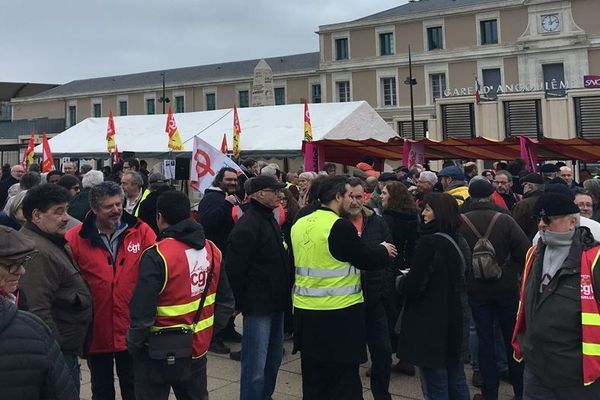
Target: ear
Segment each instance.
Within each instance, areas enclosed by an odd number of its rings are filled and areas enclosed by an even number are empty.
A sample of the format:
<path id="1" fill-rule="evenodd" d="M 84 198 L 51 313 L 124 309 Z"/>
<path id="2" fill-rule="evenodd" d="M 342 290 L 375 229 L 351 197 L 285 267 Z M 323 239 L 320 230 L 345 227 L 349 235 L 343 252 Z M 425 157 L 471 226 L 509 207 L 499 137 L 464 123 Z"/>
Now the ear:
<path id="1" fill-rule="evenodd" d="M 41 211 L 38 209 L 34 209 L 32 212 L 31 222 L 35 223 L 39 223 L 41 220 Z"/>

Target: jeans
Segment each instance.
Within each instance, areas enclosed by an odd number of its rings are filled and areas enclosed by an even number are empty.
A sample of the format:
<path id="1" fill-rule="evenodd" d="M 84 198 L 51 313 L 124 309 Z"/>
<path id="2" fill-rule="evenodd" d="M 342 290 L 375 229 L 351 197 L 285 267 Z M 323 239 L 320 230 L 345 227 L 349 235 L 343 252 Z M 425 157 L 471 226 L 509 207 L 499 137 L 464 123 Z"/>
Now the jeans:
<path id="1" fill-rule="evenodd" d="M 392 350 L 388 326 L 388 321 L 383 302 L 379 301 L 374 304 L 367 305 L 366 310 L 367 336 L 367 342 L 372 364 L 370 380 L 372 393 L 375 400 L 391 400 L 389 390 L 392 356 Z"/>
<path id="2" fill-rule="evenodd" d="M 282 361 L 283 349 L 283 328 L 284 312 L 277 312 L 266 315 L 243 315 L 243 322 L 240 394 L 240 400 L 270 400 L 274 391 L 279 367 Z"/>
<path id="3" fill-rule="evenodd" d="M 483 302 L 470 300 L 470 304 L 479 340 L 479 359 L 480 369 L 483 381 L 482 393 L 486 400 L 498 400 L 499 378 L 495 348 L 495 336 L 494 322 L 497 318 L 504 342 L 506 355 L 508 360 L 508 366 L 511 383 L 516 397 L 520 398 L 523 393 L 523 366 L 514 360 L 511 353 L 512 349 L 511 341 L 519 301 L 514 300 L 506 301 L 487 301 Z"/>
<path id="4" fill-rule="evenodd" d="M 116 396 L 114 387 L 113 360 L 116 365 L 116 370 L 119 381 L 120 392 L 123 400 L 135 400 L 134 387 L 133 364 L 132 358 L 127 351 L 120 352 L 88 355 L 87 363 L 90 370 L 92 391 L 92 400 L 114 400 Z"/>
<path id="5" fill-rule="evenodd" d="M 80 385 L 81 377 L 79 360 L 77 354 L 70 352 L 62 352 L 64 360 L 71 375 L 73 379 L 73 382 L 77 392 L 79 398 L 80 390 Z"/>
<path id="6" fill-rule="evenodd" d="M 499 372 L 503 372 L 508 371 L 508 360 L 504 340 L 498 319 L 497 317 L 494 323 L 495 337 L 495 350 L 497 361 L 497 367 Z M 475 371 L 479 371 L 479 342 L 473 317 L 471 316 L 469 331 L 469 344 L 470 364 L 474 372 Z"/>
<path id="7" fill-rule="evenodd" d="M 363 400 L 363 390 L 359 372 L 359 364 L 349 364 L 333 362 L 327 362 L 319 360 L 312 360 L 301 356 L 302 385 L 303 391 L 303 400 Z"/>
<path id="8" fill-rule="evenodd" d="M 419 368 L 420 374 L 421 386 L 425 400 L 470 400 L 469 390 L 467 384 L 462 362 L 459 361 L 445 368 Z"/>
<path id="9" fill-rule="evenodd" d="M 207 364 L 206 355 L 192 361 L 190 379 L 173 385 L 166 384 L 157 382 L 151 378 L 152 374 L 152 361 L 145 350 L 141 355 L 133 360 L 135 383 L 135 392 L 137 400 L 168 400 L 171 388 L 171 386 L 176 398 L 180 400 L 208 400 L 207 379 Z"/>

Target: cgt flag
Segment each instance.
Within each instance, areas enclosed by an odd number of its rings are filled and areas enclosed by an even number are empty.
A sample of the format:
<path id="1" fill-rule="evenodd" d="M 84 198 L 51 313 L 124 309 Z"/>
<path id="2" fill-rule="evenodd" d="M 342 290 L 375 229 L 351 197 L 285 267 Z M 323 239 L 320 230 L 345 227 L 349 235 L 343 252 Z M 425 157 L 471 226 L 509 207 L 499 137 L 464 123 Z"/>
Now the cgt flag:
<path id="1" fill-rule="evenodd" d="M 169 150 L 183 150 L 183 144 L 173 115 L 171 106 L 169 106 L 167 121 L 165 130 L 168 134 L 169 138 L 168 145 Z"/>
<path id="2" fill-rule="evenodd" d="M 115 149 L 116 144 L 115 143 L 115 137 L 116 133 L 114 121 L 112 111 L 110 111 L 109 114 L 107 132 L 106 136 L 107 144 L 107 149 L 109 153 L 112 153 Z"/>
<path id="3" fill-rule="evenodd" d="M 25 168 L 34 162 L 34 158 L 35 138 L 35 131 L 33 128 L 31 134 L 28 144 L 28 145 L 23 155 L 22 166 Z"/>
<path id="4" fill-rule="evenodd" d="M 120 154 L 119 152 L 118 147 L 115 143 L 115 149 L 113 155 L 113 164 L 116 164 L 120 162 Z"/>
<path id="5" fill-rule="evenodd" d="M 47 137 L 45 132 L 43 132 L 42 137 L 42 172 L 45 173 L 49 172 L 55 169 L 54 161 Z"/>
<path id="6" fill-rule="evenodd" d="M 240 124 L 237 109 L 237 107 L 234 103 L 233 131 L 233 154 L 236 159 L 239 159 L 240 155 L 240 140 L 241 128 Z"/>
<path id="7" fill-rule="evenodd" d="M 305 99 L 304 106 L 304 140 L 308 142 L 312 142 L 313 138 L 311 121 L 309 109 L 307 101 Z"/>
<path id="8" fill-rule="evenodd" d="M 221 152 L 204 141 L 195 135 L 192 156 L 190 175 L 191 186 L 196 190 L 203 193 L 205 189 L 209 187 L 212 183 L 216 174 L 222 167 L 230 167 L 236 170 L 239 175 L 243 173 L 240 167 L 233 161 Z"/>
<path id="9" fill-rule="evenodd" d="M 228 147 L 226 133 L 224 133 L 222 142 L 221 147 L 221 152 L 226 155 L 228 152 Z"/>

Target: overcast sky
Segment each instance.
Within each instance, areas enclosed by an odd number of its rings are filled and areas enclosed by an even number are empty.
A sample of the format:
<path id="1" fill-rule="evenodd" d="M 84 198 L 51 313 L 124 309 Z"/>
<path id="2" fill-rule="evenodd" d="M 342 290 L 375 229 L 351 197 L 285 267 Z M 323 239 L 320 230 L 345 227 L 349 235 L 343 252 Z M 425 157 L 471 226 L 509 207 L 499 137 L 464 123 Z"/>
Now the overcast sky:
<path id="1" fill-rule="evenodd" d="M 0 27 L 2 42 L 0 49 L 0 81 L 16 82 L 63 83 L 78 79 L 224 62 L 318 51 L 318 37 L 314 32 L 322 25 L 348 21 L 404 4 L 407 0 L 305 0 L 301 1 L 245 0 L 83 0 L 0 0 Z"/>

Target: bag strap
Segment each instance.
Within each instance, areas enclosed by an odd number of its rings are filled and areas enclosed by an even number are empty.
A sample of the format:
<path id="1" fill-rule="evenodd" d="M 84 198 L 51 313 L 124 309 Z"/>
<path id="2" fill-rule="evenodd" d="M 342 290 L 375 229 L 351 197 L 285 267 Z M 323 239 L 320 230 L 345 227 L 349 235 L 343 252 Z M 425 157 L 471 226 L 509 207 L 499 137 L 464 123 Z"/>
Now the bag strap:
<path id="1" fill-rule="evenodd" d="M 206 241 L 206 245 L 207 251 L 210 257 L 209 271 L 205 287 L 200 300 L 198 309 L 197 309 L 194 317 L 193 324 L 194 328 L 197 323 L 198 323 L 201 311 L 203 308 L 211 283 L 214 269 L 213 262 L 213 255 L 212 246 L 210 241 Z"/>
<path id="2" fill-rule="evenodd" d="M 438 235 L 443 237 L 450 241 L 453 245 L 457 251 L 460 257 L 463 267 L 463 274 L 466 273 L 467 267 L 466 261 L 464 256 L 458 245 L 454 239 L 449 235 L 445 233 L 439 232 L 438 232 L 434 235 Z"/>
<path id="3" fill-rule="evenodd" d="M 502 215 L 500 212 L 497 212 L 492 219 L 489 226 L 488 227 L 484 236 L 484 240 L 488 240 L 494 226 L 499 217 Z"/>
<path id="4" fill-rule="evenodd" d="M 477 238 L 477 239 L 481 239 L 482 237 L 478 230 L 476 228 L 466 215 L 462 214 L 460 214 L 462 218 L 467 225 Z"/>

